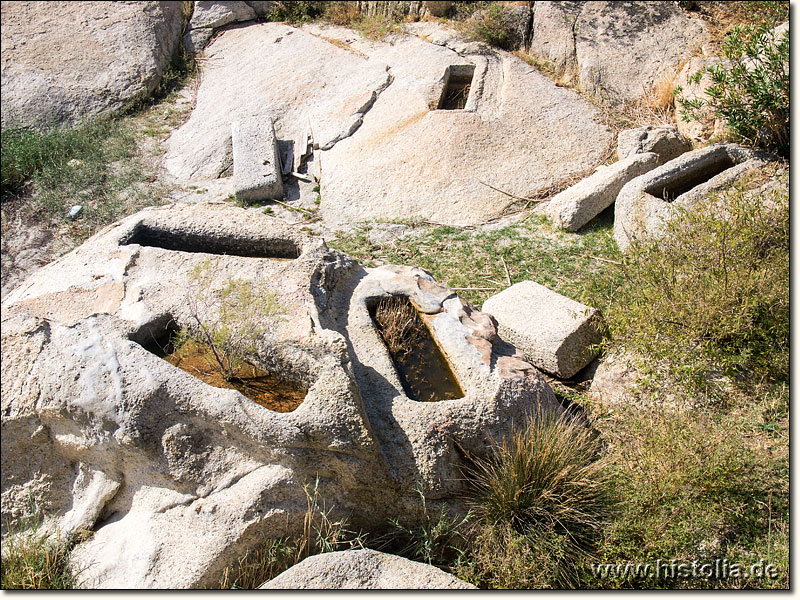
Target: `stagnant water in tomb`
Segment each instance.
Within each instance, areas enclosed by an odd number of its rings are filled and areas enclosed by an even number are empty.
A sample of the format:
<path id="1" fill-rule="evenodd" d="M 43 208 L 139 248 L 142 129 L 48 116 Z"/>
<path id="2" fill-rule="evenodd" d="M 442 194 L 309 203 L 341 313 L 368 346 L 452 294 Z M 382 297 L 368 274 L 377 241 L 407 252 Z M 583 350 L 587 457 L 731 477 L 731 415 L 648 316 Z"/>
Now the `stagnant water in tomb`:
<path id="1" fill-rule="evenodd" d="M 384 298 L 370 309 L 370 313 L 391 356 L 405 393 L 412 400 L 427 402 L 461 398 L 465 396 L 447 360 L 433 338 L 428 328 L 408 299 L 404 297 Z"/>
<path id="2" fill-rule="evenodd" d="M 227 389 L 235 389 L 261 406 L 277 412 L 290 412 L 296 409 L 304 400 L 307 390 L 295 384 L 243 361 L 234 371 L 232 378 L 226 380 L 217 364 L 209 346 L 196 340 L 188 340 L 179 349 L 174 349 L 168 339 L 163 345 L 157 345 L 155 352 L 168 362 L 212 386 Z M 163 349 L 160 353 L 157 348 Z"/>

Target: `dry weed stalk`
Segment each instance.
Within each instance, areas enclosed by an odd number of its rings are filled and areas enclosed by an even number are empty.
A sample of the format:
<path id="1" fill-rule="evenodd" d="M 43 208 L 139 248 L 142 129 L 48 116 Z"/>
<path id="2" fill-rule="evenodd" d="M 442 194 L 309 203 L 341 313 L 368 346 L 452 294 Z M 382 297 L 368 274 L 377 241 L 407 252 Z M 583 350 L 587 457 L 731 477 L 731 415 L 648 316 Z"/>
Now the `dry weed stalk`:
<path id="1" fill-rule="evenodd" d="M 383 337 L 392 355 L 398 355 L 409 351 L 413 339 L 422 333 L 421 327 L 424 327 L 415 310 L 409 301 L 404 298 L 392 296 L 380 300 L 375 313 L 375 320 L 379 326 Z"/>

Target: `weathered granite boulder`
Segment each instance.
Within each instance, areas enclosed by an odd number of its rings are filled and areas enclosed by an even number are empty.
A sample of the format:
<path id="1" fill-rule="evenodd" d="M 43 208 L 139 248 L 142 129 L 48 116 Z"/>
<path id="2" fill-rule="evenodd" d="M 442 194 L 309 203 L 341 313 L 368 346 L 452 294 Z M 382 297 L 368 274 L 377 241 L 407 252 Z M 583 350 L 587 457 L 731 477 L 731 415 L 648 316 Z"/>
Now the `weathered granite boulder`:
<path id="1" fill-rule="evenodd" d="M 0 110 L 3 126 L 45 126 L 76 122 L 88 117 L 120 109 L 133 101 L 148 95 L 155 89 L 179 42 L 184 20 L 180 2 L 3 2 L 1 35 L 2 103 Z"/>
<path id="2" fill-rule="evenodd" d="M 575 43 L 575 24 L 582 11 L 584 2 L 578 1 L 565 1 L 561 2 L 535 2 L 532 29 L 529 49 L 532 55 L 549 64 L 557 76 L 567 81 L 576 81 L 578 77 L 578 66 Z"/>
<path id="3" fill-rule="evenodd" d="M 230 165 L 230 122 L 265 109 L 271 112 L 278 142 L 304 139 L 308 132 L 313 139 L 313 163 L 319 170 L 321 193 L 320 213 L 327 225 L 336 226 L 364 220 L 418 218 L 453 224 L 473 224 L 498 215 L 511 199 L 487 185 L 525 198 L 598 165 L 613 139 L 598 110 L 572 90 L 561 88 L 513 55 L 459 39 L 436 22 L 420 22 L 408 27 L 418 35 L 399 35 L 386 42 L 365 40 L 349 29 L 311 25 L 299 29 L 276 23 L 264 23 L 223 31 L 209 48 L 195 108 L 188 122 L 170 137 L 164 165 L 179 182 L 196 184 L 227 172 Z M 446 110 L 437 108 L 454 72 L 473 74 L 464 109 Z"/>
<path id="4" fill-rule="evenodd" d="M 271 117 L 267 115 L 260 115 L 232 122 L 232 142 L 234 193 L 237 199 L 246 202 L 283 198 L 283 186 L 280 161 L 277 142 Z"/>
<path id="5" fill-rule="evenodd" d="M 554 226 L 569 231 L 576 231 L 581 228 L 613 203 L 622 187 L 629 181 L 656 167 L 659 163 L 658 155 L 651 152 L 640 154 L 633 154 L 609 166 L 600 168 L 597 172 L 563 191 L 552 198 L 545 209 Z"/>
<path id="6" fill-rule="evenodd" d="M 41 269 L 8 295 L 2 305 L 2 528 L 32 513 L 31 499 L 49 518 L 46 526 L 67 541 L 83 528 L 94 532 L 72 552 L 72 565 L 83 587 L 126 588 L 185 588 L 217 585 L 222 572 L 265 537 L 301 534 L 307 506 L 304 484 L 316 485 L 333 518 L 348 518 L 355 528 L 383 525 L 389 515 L 420 516 L 421 508 L 414 487 L 422 483 L 430 501 L 455 501 L 463 495 L 456 444 L 478 454 L 542 404 L 555 404 L 554 395 L 538 372 L 498 337 L 489 317 L 466 307 L 453 292 L 420 270 L 400 267 L 365 270 L 353 260 L 255 210 L 238 209 L 222 202 L 149 208 L 108 228 L 69 254 Z M 195 327 L 225 316 L 218 294 L 235 282 L 251 292 L 250 299 L 273 298 L 273 311 L 240 310 L 242 319 L 255 313 L 258 336 L 246 359 L 301 394 L 299 406 L 279 409 L 259 405 L 236 390 L 214 387 L 159 357 L 159 340 L 178 326 Z M 371 304 L 388 295 L 406 296 L 419 308 L 463 387 L 463 398 L 418 403 L 406 397 L 394 365 L 369 315 Z"/>
<path id="7" fill-rule="evenodd" d="M 709 38 L 707 32 L 700 19 L 691 18 L 673 2 L 617 2 L 606 1 L 602 2 L 536 2 L 534 6 L 533 29 L 530 50 L 534 56 L 551 64 L 556 72 L 564 78 L 573 82 L 588 93 L 612 102 L 630 101 L 640 98 L 668 73 L 672 72 Z"/>
<path id="8" fill-rule="evenodd" d="M 605 324 L 599 311 L 570 299 L 532 281 L 522 281 L 491 297 L 484 302 L 482 310 L 497 319 L 499 335 L 515 344 L 529 361 L 539 368 L 562 379 L 568 379 L 590 363 L 596 355 L 596 345 L 601 342 L 605 331 Z"/>
<path id="9" fill-rule="evenodd" d="M 272 11 L 278 8 L 278 2 L 273 0 L 245 0 L 245 4 L 252 8 L 258 17 L 268 17 Z"/>
<path id="10" fill-rule="evenodd" d="M 431 15 L 438 18 L 444 17 L 453 5 L 453 1 L 424 1 L 423 4 L 428 10 Z"/>
<path id="11" fill-rule="evenodd" d="M 769 159 L 768 155 L 733 144 L 717 144 L 686 153 L 643 175 L 634 179 L 624 186 L 617 197 L 615 205 L 614 237 L 621 250 L 626 251 L 633 241 L 659 236 L 663 231 L 667 220 L 680 208 L 690 207 L 706 194 L 720 189 L 732 183 L 750 169 L 764 165 Z"/>
<path id="12" fill-rule="evenodd" d="M 234 23 L 257 19 L 256 11 L 247 3 L 242 1 L 208 0 L 199 0 L 194 3 L 194 8 L 188 29 L 183 38 L 183 45 L 189 52 L 196 52 L 205 48 L 215 29 Z"/>
<path id="13" fill-rule="evenodd" d="M 260 589 L 378 589 L 386 590 L 401 589 L 476 589 L 474 586 L 430 565 L 416 562 L 400 557 L 368 549 L 326 553 L 309 557 L 262 585 Z"/>
<path id="14" fill-rule="evenodd" d="M 710 98 L 706 92 L 712 81 L 707 69 L 718 65 L 726 61 L 717 57 L 694 57 L 689 60 L 681 70 L 676 79 L 676 87 L 681 89 L 676 101 L 676 107 L 678 115 L 677 128 L 679 133 L 689 139 L 699 142 L 720 136 L 725 130 L 726 125 L 725 120 L 716 117 L 712 108 L 707 105 L 697 110 L 699 119 L 694 119 L 685 114 L 681 101 L 703 100 L 707 102 Z M 697 82 L 690 82 L 690 78 L 698 73 L 702 73 L 701 79 Z"/>
<path id="15" fill-rule="evenodd" d="M 636 390 L 639 373 L 636 367 L 637 358 L 631 354 L 623 353 L 614 353 L 603 358 L 594 373 L 589 391 L 590 395 L 603 405 L 614 404 L 631 404 L 637 395 Z"/>
<path id="16" fill-rule="evenodd" d="M 647 126 L 620 131 L 618 135 L 618 159 L 622 160 L 634 154 L 652 152 L 658 155 L 660 165 L 692 149 L 691 143 L 679 133 L 678 128 L 671 125 Z"/>

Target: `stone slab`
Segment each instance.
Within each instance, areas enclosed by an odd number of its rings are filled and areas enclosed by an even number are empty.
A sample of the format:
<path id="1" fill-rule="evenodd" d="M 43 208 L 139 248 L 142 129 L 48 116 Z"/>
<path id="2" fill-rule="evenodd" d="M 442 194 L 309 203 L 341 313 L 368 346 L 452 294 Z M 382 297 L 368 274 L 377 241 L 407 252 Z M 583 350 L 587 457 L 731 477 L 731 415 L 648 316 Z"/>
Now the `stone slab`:
<path id="1" fill-rule="evenodd" d="M 569 379 L 593 360 L 596 355 L 593 346 L 601 342 L 605 328 L 601 313 L 596 309 L 581 304 L 532 281 L 522 281 L 491 297 L 484 302 L 482 310 L 497 319 L 499 335 L 515 345 L 532 364 L 546 372 L 562 379 Z"/>
<path id="2" fill-rule="evenodd" d="M 585 225 L 607 208 L 613 204 L 619 192 L 628 181 L 656 167 L 660 161 L 657 154 L 649 152 L 641 154 L 634 154 L 607 167 L 603 167 L 595 173 L 553 197 L 546 208 L 546 213 L 552 221 L 554 226 L 569 231 L 576 231 Z"/>
<path id="3" fill-rule="evenodd" d="M 283 187 L 277 141 L 271 119 L 267 116 L 256 116 L 235 121 L 231 124 L 233 156 L 233 174 L 234 192 L 238 200 L 248 202 L 271 199 L 280 199 L 283 194 Z"/>

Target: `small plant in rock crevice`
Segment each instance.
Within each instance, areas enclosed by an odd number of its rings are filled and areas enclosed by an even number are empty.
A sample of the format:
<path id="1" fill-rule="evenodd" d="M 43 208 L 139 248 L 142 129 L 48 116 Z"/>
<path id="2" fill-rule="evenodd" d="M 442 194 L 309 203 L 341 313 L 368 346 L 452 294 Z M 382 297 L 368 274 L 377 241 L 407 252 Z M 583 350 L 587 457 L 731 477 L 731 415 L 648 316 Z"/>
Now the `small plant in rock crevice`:
<path id="1" fill-rule="evenodd" d="M 71 541 L 63 540 L 58 532 L 50 534 L 43 527 L 44 517 L 35 500 L 30 497 L 31 516 L 5 528 L 7 530 L 2 545 L 2 556 L 0 560 L 0 588 L 5 589 L 70 589 L 75 587 L 76 579 L 69 566 L 69 558 L 72 547 L 84 537 L 83 532 L 75 536 Z"/>
<path id="2" fill-rule="evenodd" d="M 467 542 L 466 534 L 471 514 L 460 517 L 451 515 L 443 505 L 439 505 L 439 511 L 433 511 L 421 485 L 417 484 L 416 490 L 421 499 L 423 519 L 420 524 L 410 525 L 405 523 L 399 517 L 388 520 L 392 528 L 388 536 L 393 551 L 408 558 L 446 569 L 451 565 L 458 565 L 465 557 Z"/>
<path id="3" fill-rule="evenodd" d="M 259 340 L 268 333 L 270 323 L 279 318 L 282 311 L 274 295 L 249 281 L 233 278 L 227 279 L 219 289 L 214 287 L 216 272 L 212 260 L 206 260 L 194 268 L 189 277 L 189 289 L 186 296 L 190 323 L 178 332 L 174 344 L 178 348 L 192 338 L 208 346 L 215 366 L 227 381 L 234 379 L 239 368 L 248 358 L 256 353 Z"/>
<path id="4" fill-rule="evenodd" d="M 299 537 L 266 538 L 256 547 L 238 560 L 235 566 L 226 568 L 219 582 L 218 589 L 255 589 L 309 556 L 333 551 L 365 549 L 365 538 L 364 534 L 350 530 L 346 519 L 334 518 L 321 493 L 318 477 L 312 485 L 306 483 L 303 487 L 307 503 L 303 533 Z"/>

